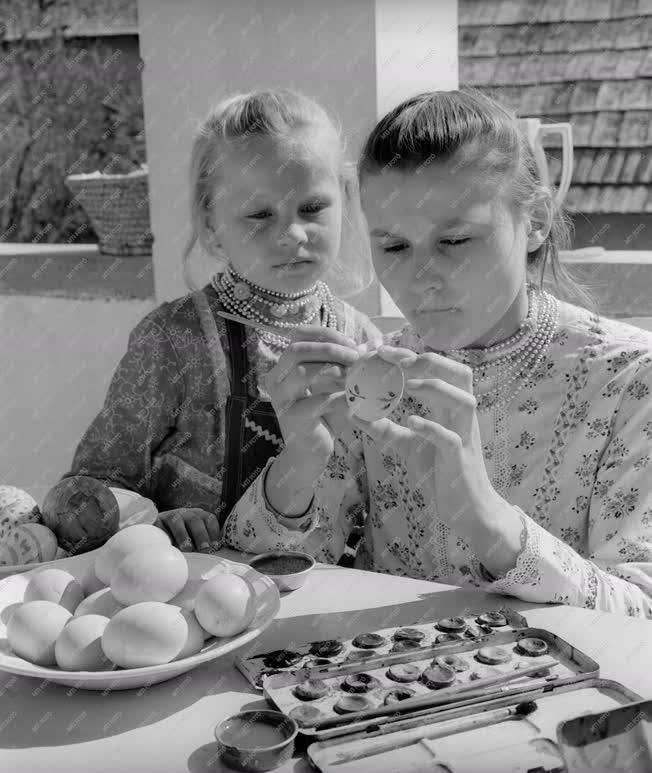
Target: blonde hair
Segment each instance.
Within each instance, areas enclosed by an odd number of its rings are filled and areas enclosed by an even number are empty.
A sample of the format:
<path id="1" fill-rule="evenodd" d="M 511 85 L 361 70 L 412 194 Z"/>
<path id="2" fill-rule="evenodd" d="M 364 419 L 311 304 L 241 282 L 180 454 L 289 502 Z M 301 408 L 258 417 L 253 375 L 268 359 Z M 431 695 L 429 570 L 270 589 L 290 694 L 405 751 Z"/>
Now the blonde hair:
<path id="1" fill-rule="evenodd" d="M 289 144 L 294 148 L 301 145 L 300 136 L 305 140 L 307 131 L 322 135 L 334 145 L 335 173 L 342 183 L 343 195 L 343 239 L 344 243 L 344 227 L 353 223 L 356 231 L 363 229 L 368 243 L 360 210 L 355 165 L 346 161 L 340 125 L 335 124 L 324 108 L 310 98 L 288 89 L 269 89 L 231 96 L 214 107 L 199 126 L 194 138 L 190 162 L 190 187 L 191 233 L 183 253 L 183 276 L 187 287 L 192 290 L 198 289 L 190 275 L 189 258 L 197 243 L 208 253 L 212 254 L 209 220 L 215 190 L 226 182 L 220 176 L 220 161 L 229 145 L 239 146 L 252 137 L 270 137 Z M 339 264 L 339 257 L 325 279 L 335 293 L 341 297 L 359 292 L 367 287 L 373 279 L 373 269 L 369 249 L 357 245 L 357 253 L 347 256 L 345 265 Z M 341 279 L 341 289 L 333 286 L 338 284 Z"/>
<path id="2" fill-rule="evenodd" d="M 452 160 L 477 166 L 479 170 L 509 178 L 513 206 L 522 214 L 543 191 L 535 158 L 525 132 L 519 127 L 516 115 L 493 98 L 475 89 L 464 89 L 463 91 L 429 92 L 409 98 L 392 110 L 379 121 L 367 139 L 358 164 L 358 176 L 379 174 L 386 168 L 408 171 L 417 171 L 430 164 Z M 559 252 L 570 244 L 569 219 L 551 196 L 546 195 L 552 216 L 552 224 L 545 242 L 536 250 L 527 254 L 527 267 L 530 274 L 538 275 L 538 285 L 543 286 L 546 269 L 550 268 L 553 285 L 560 295 L 594 310 L 595 302 L 587 289 L 570 275 L 559 259 Z"/>

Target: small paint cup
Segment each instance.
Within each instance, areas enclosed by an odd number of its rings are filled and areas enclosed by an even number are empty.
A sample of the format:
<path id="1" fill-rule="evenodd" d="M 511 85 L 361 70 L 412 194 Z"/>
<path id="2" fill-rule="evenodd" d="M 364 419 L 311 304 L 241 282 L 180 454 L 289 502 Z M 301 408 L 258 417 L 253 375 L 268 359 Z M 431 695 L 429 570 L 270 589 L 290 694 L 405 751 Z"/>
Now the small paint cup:
<path id="1" fill-rule="evenodd" d="M 241 712 L 224 720 L 215 727 L 215 736 L 218 743 L 220 757 L 230 767 L 243 771 L 267 771 L 275 769 L 288 761 L 293 756 L 295 739 L 299 729 L 295 721 L 281 712 L 263 709 Z"/>

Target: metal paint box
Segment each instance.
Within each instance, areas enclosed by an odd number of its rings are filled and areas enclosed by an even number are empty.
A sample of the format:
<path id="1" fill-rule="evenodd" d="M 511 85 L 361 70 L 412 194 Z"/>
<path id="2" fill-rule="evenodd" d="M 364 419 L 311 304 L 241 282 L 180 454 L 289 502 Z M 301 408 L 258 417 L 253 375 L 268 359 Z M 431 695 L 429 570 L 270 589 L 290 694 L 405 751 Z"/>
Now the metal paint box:
<path id="1" fill-rule="evenodd" d="M 294 673 L 303 669 L 346 664 L 354 657 L 362 661 L 371 654 L 376 655 L 388 654 L 397 644 L 395 637 L 397 630 L 414 629 L 423 634 L 422 646 L 433 646 L 437 638 L 446 635 L 445 627 L 438 627 L 441 621 L 419 622 L 407 626 L 389 627 L 372 632 L 383 637 L 386 642 L 370 651 L 354 646 L 355 637 L 336 640 L 341 647 L 338 652 L 328 657 L 321 657 L 314 652 L 314 646 L 321 642 L 310 642 L 296 646 L 292 651 L 282 650 L 261 653 L 245 657 L 240 655 L 235 658 L 235 665 L 253 686 L 262 691 L 264 680 L 269 676 L 280 673 Z M 458 637 L 452 642 L 442 643 L 438 646 L 444 648 L 461 641 L 491 642 L 500 632 L 509 632 L 527 627 L 527 621 L 522 615 L 508 608 L 502 608 L 493 612 L 480 612 L 460 618 L 465 624 L 465 630 L 460 634 L 450 634 Z M 480 615 L 493 615 L 504 615 L 506 623 L 504 626 L 481 625 L 477 621 Z M 288 653 L 293 657 L 283 660 L 283 653 Z"/>
<path id="2" fill-rule="evenodd" d="M 515 712 L 516 699 L 498 698 L 473 707 L 460 707 L 438 712 L 434 715 L 397 719 L 329 740 L 311 744 L 308 748 L 309 759 L 318 771 L 335 773 L 395 773 L 400 770 L 414 773 L 563 773 L 569 738 L 575 743 L 586 736 L 571 717 L 592 712 L 584 723 L 587 728 L 595 721 L 595 711 L 619 715 L 620 725 L 633 713 L 626 704 L 637 699 L 637 695 L 616 682 L 592 678 L 584 681 L 559 685 L 546 693 L 541 689 L 519 696 L 518 701 L 535 701 L 536 707 L 530 714 L 522 716 Z M 560 719 L 567 730 L 555 740 Z M 568 767 L 569 773 L 577 773 L 588 769 Z M 616 768 L 590 768 L 605 772 Z M 633 773 L 651 768 L 631 768 Z"/>

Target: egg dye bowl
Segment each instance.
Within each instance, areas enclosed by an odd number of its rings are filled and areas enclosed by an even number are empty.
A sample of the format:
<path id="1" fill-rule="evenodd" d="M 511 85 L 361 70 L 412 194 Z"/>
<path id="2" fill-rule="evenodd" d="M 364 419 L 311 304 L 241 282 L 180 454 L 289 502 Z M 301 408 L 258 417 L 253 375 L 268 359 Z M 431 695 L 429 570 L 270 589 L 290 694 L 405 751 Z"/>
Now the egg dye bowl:
<path id="1" fill-rule="evenodd" d="M 311 555 L 297 551 L 270 551 L 256 556 L 249 561 L 249 565 L 257 571 L 273 580 L 280 592 L 287 592 L 295 590 L 303 586 L 309 574 L 316 564 L 315 560 Z M 297 568 L 292 571 L 294 564 Z"/>
<path id="2" fill-rule="evenodd" d="M 270 624 L 279 612 L 280 600 L 278 589 L 272 580 L 246 565 L 240 564 L 221 557 L 195 553 L 184 554 L 188 562 L 189 572 L 189 581 L 198 584 L 217 574 L 231 573 L 246 579 L 253 588 L 256 607 L 255 617 L 248 628 L 237 636 L 220 638 L 211 637 L 206 640 L 201 651 L 194 655 L 159 665 L 102 671 L 64 671 L 54 667 L 37 666 L 13 653 L 6 638 L 6 628 L 11 606 L 22 602 L 26 586 L 31 578 L 44 565 L 38 565 L 30 571 L 10 576 L 0 581 L 0 670 L 82 689 L 104 691 L 122 690 L 144 687 L 171 679 L 200 665 L 228 654 L 257 638 Z M 57 561 L 57 567 L 66 570 L 79 580 L 84 577 L 97 554 L 93 552 Z"/>
<path id="3" fill-rule="evenodd" d="M 267 771 L 275 769 L 292 757 L 295 739 L 299 730 L 297 723 L 289 717 L 277 711 L 263 709 L 242 712 L 226 719 L 216 726 L 215 733 L 221 758 L 230 766 L 243 771 Z"/>

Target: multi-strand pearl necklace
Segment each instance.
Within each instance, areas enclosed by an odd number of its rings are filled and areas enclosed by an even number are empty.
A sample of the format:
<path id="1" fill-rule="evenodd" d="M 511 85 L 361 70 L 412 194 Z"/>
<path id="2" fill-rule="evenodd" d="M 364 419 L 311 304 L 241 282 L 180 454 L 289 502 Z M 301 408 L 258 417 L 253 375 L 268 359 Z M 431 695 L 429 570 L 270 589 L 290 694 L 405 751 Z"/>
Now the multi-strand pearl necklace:
<path id="1" fill-rule="evenodd" d="M 211 283 L 225 309 L 232 313 L 269 327 L 281 329 L 290 329 L 299 325 L 308 324 L 318 317 L 322 327 L 337 328 L 337 320 L 332 293 L 326 284 L 319 280 L 306 290 L 295 293 L 285 293 L 269 290 L 254 283 L 239 274 L 232 266 L 228 265 L 223 272 L 212 277 Z M 285 347 L 290 343 L 290 338 L 264 330 L 260 335 L 267 343 Z"/>
<path id="2" fill-rule="evenodd" d="M 459 349 L 448 352 L 472 367 L 473 371 L 474 393 L 478 402 L 478 411 L 486 411 L 505 404 L 512 400 L 528 380 L 528 376 L 534 373 L 545 355 L 555 333 L 558 315 L 558 304 L 556 298 L 543 291 L 540 292 L 531 287 L 528 292 L 529 309 L 527 318 L 517 333 L 501 342 L 480 351 Z M 492 385 L 484 391 L 480 391 L 478 387 L 488 378 Z M 483 362 L 478 362 L 478 355 L 482 356 Z"/>

